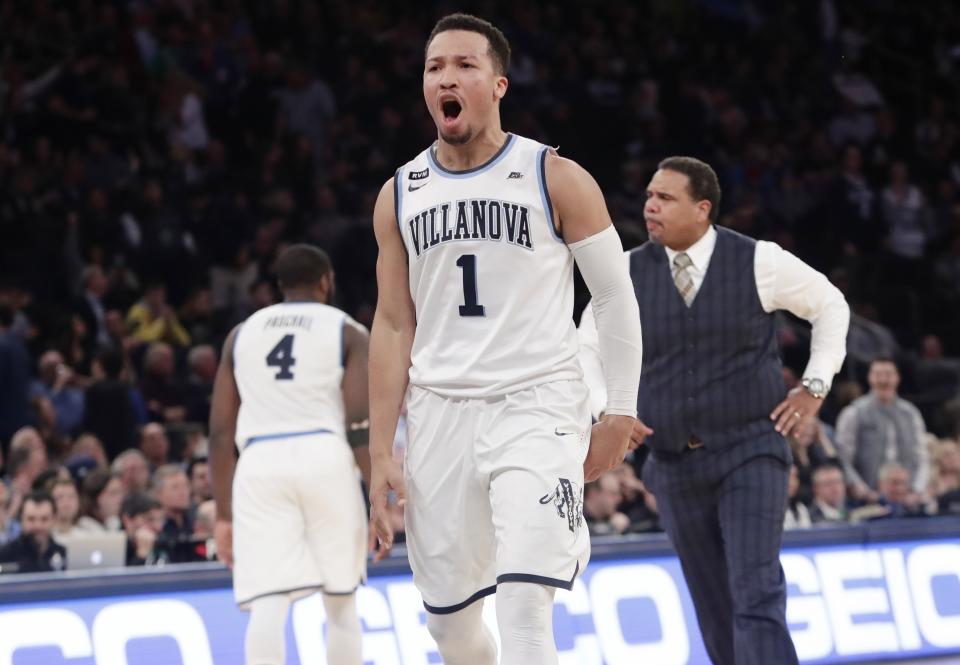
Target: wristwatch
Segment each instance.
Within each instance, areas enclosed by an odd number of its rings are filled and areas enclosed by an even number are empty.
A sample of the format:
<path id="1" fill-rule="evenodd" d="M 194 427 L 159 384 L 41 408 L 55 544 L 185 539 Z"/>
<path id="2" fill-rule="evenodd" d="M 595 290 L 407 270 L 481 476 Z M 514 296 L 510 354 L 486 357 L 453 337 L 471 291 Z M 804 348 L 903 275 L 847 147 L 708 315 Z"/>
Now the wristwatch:
<path id="1" fill-rule="evenodd" d="M 801 383 L 804 389 L 814 397 L 818 399 L 823 399 L 826 395 L 828 391 L 826 384 L 822 379 L 816 378 L 804 378 Z"/>

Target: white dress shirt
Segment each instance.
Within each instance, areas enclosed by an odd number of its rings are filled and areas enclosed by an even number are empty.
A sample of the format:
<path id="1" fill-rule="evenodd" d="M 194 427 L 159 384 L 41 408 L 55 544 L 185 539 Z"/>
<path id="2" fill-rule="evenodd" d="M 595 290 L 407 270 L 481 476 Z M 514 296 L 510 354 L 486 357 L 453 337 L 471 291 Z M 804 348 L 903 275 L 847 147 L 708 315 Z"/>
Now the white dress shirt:
<path id="1" fill-rule="evenodd" d="M 825 276 L 773 242 L 759 240 L 756 245 L 754 270 L 760 304 L 765 312 L 771 313 L 777 310 L 786 310 L 812 324 L 811 354 L 802 378 L 820 378 L 829 389 L 835 374 L 840 370 L 846 354 L 846 339 L 850 316 L 849 308 L 842 294 Z M 584 311 L 579 328 L 580 360 L 591 396 L 591 407 L 594 415 L 602 411 L 606 400 L 604 379 L 598 353 L 597 336 L 592 308 L 589 304 Z M 698 296 L 716 244 L 717 233 L 712 224 L 703 236 L 685 251 L 693 264 L 687 268 Z M 673 271 L 673 258 L 679 253 L 665 246 L 668 262 L 664 269 Z M 624 259 L 629 261 L 629 252 Z"/>

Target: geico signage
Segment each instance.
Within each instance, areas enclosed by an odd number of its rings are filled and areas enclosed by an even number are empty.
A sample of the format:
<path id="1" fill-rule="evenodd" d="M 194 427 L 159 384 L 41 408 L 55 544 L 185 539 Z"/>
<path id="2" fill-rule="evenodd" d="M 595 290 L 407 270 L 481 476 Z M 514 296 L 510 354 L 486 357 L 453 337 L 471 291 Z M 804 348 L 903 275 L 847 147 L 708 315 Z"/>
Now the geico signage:
<path id="1" fill-rule="evenodd" d="M 856 656 L 890 653 L 942 653 L 960 650 L 960 543 L 912 545 L 903 547 L 806 549 L 784 552 L 782 559 L 791 593 L 787 617 L 802 661 L 837 662 Z M 95 658 L 96 665 L 138 665 L 142 662 L 193 665 L 233 662 L 218 651 L 224 644 L 239 645 L 247 619 L 234 608 L 228 590 L 191 592 L 165 598 L 55 602 L 55 606 L 0 610 L 0 665 L 12 665 L 15 651 L 43 647 L 59 650 L 63 661 Z M 558 592 L 555 619 L 561 665 L 624 665 L 645 662 L 669 665 L 706 662 L 687 593 L 674 558 L 593 563 L 570 592 Z M 359 591 L 358 606 L 364 625 L 364 660 L 375 665 L 427 665 L 437 648 L 425 628 L 420 595 L 406 577 L 375 578 Z M 325 663 L 322 600 L 314 595 L 294 605 L 290 628 L 299 663 Z M 180 658 L 129 659 L 130 641 L 160 637 L 175 642 Z M 494 602 L 485 605 L 485 619 L 495 627 Z M 17 665 L 31 663 L 30 652 L 19 651 Z"/>

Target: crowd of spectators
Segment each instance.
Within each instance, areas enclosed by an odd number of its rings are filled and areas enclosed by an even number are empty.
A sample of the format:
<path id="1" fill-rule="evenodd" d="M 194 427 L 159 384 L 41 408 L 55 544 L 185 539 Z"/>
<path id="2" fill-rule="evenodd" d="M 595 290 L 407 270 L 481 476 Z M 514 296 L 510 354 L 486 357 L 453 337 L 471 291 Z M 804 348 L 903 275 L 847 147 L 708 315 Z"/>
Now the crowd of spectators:
<path id="1" fill-rule="evenodd" d="M 203 526 L 208 497 L 191 474 L 189 502 L 169 464 L 201 475 L 210 392 L 221 342 L 232 326 L 278 297 L 270 266 L 289 242 L 311 241 L 330 251 L 337 273 L 338 304 L 369 325 L 376 296 L 371 208 L 381 184 L 436 136 L 420 95 L 424 38 L 446 7 L 335 0 L 85 0 L 76 3 L 0 0 L 0 467 L 0 540 L 17 539 L 25 504 L 44 512 L 52 496 L 54 533 L 92 524 L 128 531 L 138 560 L 158 560 L 146 532 L 183 535 Z M 798 501 L 815 515 L 850 515 L 845 502 L 952 511 L 955 484 L 960 397 L 960 48 L 960 7 L 942 0 L 925 4 L 726 0 L 556 3 L 491 1 L 471 7 L 503 28 L 514 47 L 509 90 L 502 111 L 504 128 L 554 145 L 596 175 L 626 246 L 642 243 L 644 188 L 659 158 L 691 153 L 715 165 L 724 191 L 720 223 L 755 237 L 773 240 L 829 275 L 853 307 L 847 361 L 819 421 L 809 424 L 795 444 Z M 625 468 L 585 490 L 584 512 L 615 531 L 656 529 L 655 500 Z M 803 371 L 810 330 L 785 317 L 780 334 L 788 385 Z M 883 357 L 898 379 L 893 401 L 868 375 L 872 360 Z M 816 495 L 841 473 L 845 496 Z M 890 498 L 903 473 L 908 474 L 905 499 Z"/>

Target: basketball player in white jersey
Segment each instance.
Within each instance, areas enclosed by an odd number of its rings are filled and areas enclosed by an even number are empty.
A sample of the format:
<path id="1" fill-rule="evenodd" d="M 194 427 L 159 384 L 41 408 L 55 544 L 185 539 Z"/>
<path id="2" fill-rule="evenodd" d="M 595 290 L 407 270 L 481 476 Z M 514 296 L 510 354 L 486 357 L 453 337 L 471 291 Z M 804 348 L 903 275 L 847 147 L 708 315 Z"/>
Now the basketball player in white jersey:
<path id="1" fill-rule="evenodd" d="M 582 484 L 622 461 L 633 430 L 641 358 L 638 311 L 621 249 L 597 184 L 585 170 L 542 144 L 502 131 L 498 107 L 506 92 L 509 45 L 499 29 L 476 17 L 456 13 L 439 20 L 427 42 L 423 94 L 439 133 L 438 141 L 404 166 L 382 187 L 373 216 L 379 246 L 378 271 L 379 298 L 371 339 L 371 436 L 373 517 L 382 552 L 392 544 L 385 499 L 391 488 L 404 498 L 408 551 L 415 582 L 423 597 L 428 626 L 447 665 L 491 665 L 497 660 L 492 635 L 482 626 L 480 598 L 495 592 L 504 665 L 558 663 L 551 627 L 554 588 L 570 588 L 589 557 L 588 533 L 582 517 Z M 602 300 L 601 345 L 610 391 L 604 419 L 592 429 L 572 318 L 574 258 L 593 296 Z M 394 431 L 407 389 L 408 446 L 403 468 L 390 457 Z"/>
<path id="2" fill-rule="evenodd" d="M 293 245 L 278 257 L 276 271 L 285 302 L 257 311 L 231 332 L 225 343 L 213 393 L 210 446 L 216 510 L 215 534 L 218 557 L 232 568 L 236 603 L 251 612 L 245 641 L 247 665 L 282 665 L 285 661 L 284 627 L 291 601 L 321 590 L 327 617 L 327 659 L 331 665 L 361 665 L 361 637 L 354 590 L 365 577 L 367 521 L 355 464 L 348 438 L 347 425 L 367 418 L 367 331 L 340 310 L 328 305 L 335 280 L 327 254 L 310 245 Z M 367 455 L 365 442 L 358 454 Z M 240 452 L 235 463 L 234 444 Z"/>

